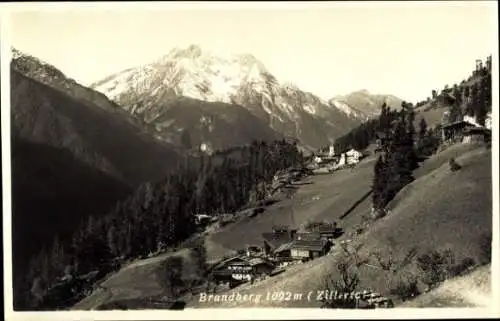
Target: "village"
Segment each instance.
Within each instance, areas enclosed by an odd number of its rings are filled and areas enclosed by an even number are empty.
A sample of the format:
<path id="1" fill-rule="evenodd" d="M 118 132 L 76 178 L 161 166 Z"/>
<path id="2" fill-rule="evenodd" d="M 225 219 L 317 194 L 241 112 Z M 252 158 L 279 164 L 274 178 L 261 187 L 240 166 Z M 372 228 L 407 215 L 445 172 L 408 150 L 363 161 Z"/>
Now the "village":
<path id="1" fill-rule="evenodd" d="M 313 222 L 298 229 L 290 226 L 271 226 L 270 231 L 261 234 L 262 243 L 248 246 L 244 249 L 238 250 L 236 255 L 228 256 L 212 264 L 209 273 L 211 281 L 217 285 L 210 292 L 215 293 L 236 287 L 246 283 L 253 284 L 267 278 L 275 276 L 285 271 L 288 267 L 315 259 L 332 253 L 332 249 L 350 240 L 337 241 L 344 233 L 344 229 L 334 222 Z M 352 148 L 336 155 L 334 146 L 327 146 L 311 156 L 305 168 L 298 168 L 276 174 L 272 183 L 271 194 L 285 190 L 295 183 L 310 175 L 332 174 L 339 170 L 353 168 L 368 155 L 367 151 L 360 152 Z M 491 129 L 476 124 L 465 117 L 460 121 L 444 124 L 441 128 L 441 137 L 444 149 L 448 145 L 458 143 L 490 142 Z M 367 308 L 390 307 L 392 303 L 391 299 L 382 296 L 378 293 L 370 293 L 367 300 L 362 301 Z M 205 219 L 207 223 L 218 223 L 222 226 L 236 221 L 235 215 L 227 219 L 227 214 L 219 217 L 214 217 L 198 215 L 197 220 L 201 225 Z M 241 211 L 250 218 L 266 211 L 265 207 L 261 206 Z M 377 133 L 375 146 L 373 153 L 378 153 L 385 138 L 384 133 Z"/>
<path id="2" fill-rule="evenodd" d="M 311 222 L 299 228 L 291 226 L 271 226 L 269 232 L 262 233 L 261 238 L 262 243 L 250 245 L 243 249 L 236 250 L 234 255 L 228 255 L 212 263 L 209 272 L 209 279 L 215 284 L 210 293 L 221 291 L 233 288 L 245 283 L 253 284 L 262 280 L 279 274 L 285 271 L 288 267 L 315 259 L 331 253 L 331 249 L 337 245 L 336 240 L 344 234 L 344 229 L 334 222 Z M 242 217 L 254 217 L 264 212 L 266 205 L 273 202 L 271 196 L 281 193 L 293 198 L 289 192 L 291 187 L 308 176 L 313 175 L 330 174 L 336 171 L 356 166 L 366 155 L 354 149 L 350 149 L 336 155 L 334 146 L 328 146 L 311 155 L 307 165 L 303 168 L 294 168 L 290 170 L 277 173 L 274 177 L 270 187 L 270 199 L 261 201 L 258 206 L 246 209 L 234 214 L 225 214 L 214 216 L 203 214 L 196 214 L 196 222 L 206 233 L 235 222 Z M 376 296 L 371 299 L 376 300 L 380 297 Z"/>

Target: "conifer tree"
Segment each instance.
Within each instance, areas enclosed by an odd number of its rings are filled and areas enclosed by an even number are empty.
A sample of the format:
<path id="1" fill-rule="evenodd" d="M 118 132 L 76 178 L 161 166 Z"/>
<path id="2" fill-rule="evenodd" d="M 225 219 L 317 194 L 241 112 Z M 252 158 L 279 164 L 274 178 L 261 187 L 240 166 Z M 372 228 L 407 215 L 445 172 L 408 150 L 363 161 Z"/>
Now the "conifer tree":
<path id="1" fill-rule="evenodd" d="M 385 204 L 385 192 L 387 188 L 386 166 L 382 154 L 378 158 L 376 163 L 374 167 L 374 179 L 372 187 L 372 201 L 374 209 L 379 210 L 383 208 Z"/>

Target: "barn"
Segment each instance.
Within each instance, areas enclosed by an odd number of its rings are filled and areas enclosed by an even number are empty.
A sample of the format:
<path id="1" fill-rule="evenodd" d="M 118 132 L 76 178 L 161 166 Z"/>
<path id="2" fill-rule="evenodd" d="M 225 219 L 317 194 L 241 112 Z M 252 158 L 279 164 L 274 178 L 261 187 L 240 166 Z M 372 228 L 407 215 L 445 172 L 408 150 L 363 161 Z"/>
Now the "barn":
<path id="1" fill-rule="evenodd" d="M 292 258 L 296 259 L 305 260 L 313 259 L 324 255 L 328 252 L 329 248 L 329 242 L 322 239 L 315 239 L 317 240 L 309 239 L 302 239 L 298 240 L 295 240 L 291 249 L 291 254 Z"/>

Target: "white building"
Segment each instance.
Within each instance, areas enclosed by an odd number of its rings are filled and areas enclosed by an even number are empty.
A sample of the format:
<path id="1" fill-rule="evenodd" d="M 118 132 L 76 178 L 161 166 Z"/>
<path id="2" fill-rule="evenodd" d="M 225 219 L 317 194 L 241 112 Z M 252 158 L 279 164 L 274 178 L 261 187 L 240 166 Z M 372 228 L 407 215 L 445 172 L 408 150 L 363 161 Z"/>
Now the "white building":
<path id="1" fill-rule="evenodd" d="M 337 167 L 342 166 L 346 164 L 346 157 L 345 153 L 342 153 L 340 156 L 340 158 L 337 164 Z"/>
<path id="2" fill-rule="evenodd" d="M 463 121 L 465 121 L 474 125 L 477 127 L 482 127 L 477 121 L 476 117 L 473 117 L 466 115 L 463 117 Z M 488 113 L 485 120 L 485 126 L 487 129 L 491 129 L 492 121 L 492 117 L 491 113 Z"/>
<path id="3" fill-rule="evenodd" d="M 345 153 L 346 161 L 347 164 L 353 164 L 358 163 L 361 158 L 363 155 L 362 153 L 354 149 L 351 149 Z"/>
<path id="4" fill-rule="evenodd" d="M 334 146 L 332 145 L 330 145 L 329 150 L 328 156 L 331 157 L 333 157 L 335 155 Z"/>

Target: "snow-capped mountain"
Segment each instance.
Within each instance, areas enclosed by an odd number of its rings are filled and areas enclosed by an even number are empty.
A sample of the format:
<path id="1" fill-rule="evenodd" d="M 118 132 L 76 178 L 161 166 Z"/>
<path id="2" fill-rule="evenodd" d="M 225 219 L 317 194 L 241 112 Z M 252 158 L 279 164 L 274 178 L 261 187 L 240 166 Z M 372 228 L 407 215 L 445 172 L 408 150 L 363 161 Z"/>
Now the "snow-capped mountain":
<path id="1" fill-rule="evenodd" d="M 373 94 L 365 89 L 356 91 L 344 96 L 337 96 L 329 101 L 339 107 L 339 106 L 345 105 L 359 114 L 355 117 L 365 117 L 369 118 L 376 117 L 380 114 L 381 107 L 384 103 L 393 109 L 398 110 L 401 108 L 401 104 L 403 100 L 393 95 Z"/>
<path id="2" fill-rule="evenodd" d="M 183 49 L 174 49 L 164 56 L 144 66 L 128 69 L 108 77 L 92 85 L 95 90 L 101 92 L 134 115 L 138 115 L 148 123 L 153 123 L 162 114 L 162 110 L 169 108 L 169 101 L 178 97 L 187 97 L 207 102 L 218 102 L 242 106 L 267 124 L 274 130 L 286 135 L 298 138 L 304 143 L 311 146 L 322 146 L 357 125 L 366 117 L 360 112 L 351 108 L 346 103 L 325 101 L 310 93 L 301 90 L 293 84 L 279 82 L 261 62 L 251 55 L 220 55 L 207 50 L 202 50 L 199 46 L 193 45 Z"/>

